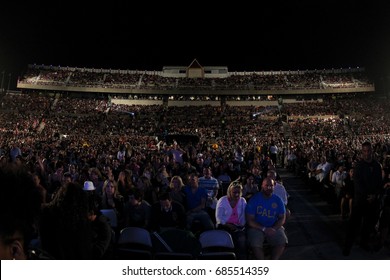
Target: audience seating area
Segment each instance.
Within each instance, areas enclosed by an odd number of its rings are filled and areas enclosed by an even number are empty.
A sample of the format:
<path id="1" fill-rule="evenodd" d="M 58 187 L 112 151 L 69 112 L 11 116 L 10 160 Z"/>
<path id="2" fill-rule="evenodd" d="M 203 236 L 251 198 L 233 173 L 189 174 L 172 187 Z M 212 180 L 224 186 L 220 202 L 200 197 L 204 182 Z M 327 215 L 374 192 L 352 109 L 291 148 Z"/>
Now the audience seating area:
<path id="1" fill-rule="evenodd" d="M 96 175 L 94 179 L 101 196 L 103 183 L 107 178 L 111 178 L 119 185 L 121 172 L 132 187 L 139 186 L 147 178 L 152 186 L 167 188 L 172 176 L 180 176 L 184 184 L 188 183 L 187 173 L 191 171 L 201 172 L 203 164 L 211 167 L 214 178 L 228 174 L 231 180 L 239 180 L 244 184 L 249 173 L 257 168 L 260 174 L 265 171 L 271 142 L 278 147 L 275 164 L 277 168 L 285 168 L 304 178 L 311 187 L 321 192 L 326 188 L 325 200 L 331 199 L 337 206 L 329 175 L 323 182 L 313 181 L 308 166 L 311 157 L 317 165 L 322 157 L 326 157 L 332 169 L 342 163 L 349 169 L 359 157 L 360 144 L 367 140 L 373 143 L 376 158 L 383 164 L 386 175 L 390 170 L 387 158 L 390 153 L 390 115 L 388 111 L 390 104 L 388 97 L 352 89 L 372 85 L 361 72 L 341 72 L 317 71 L 301 73 L 267 75 L 263 73 L 248 75 L 233 74 L 228 77 L 199 82 L 201 85 L 193 86 L 194 81 L 167 78 L 157 74 L 136 72 L 116 73 L 101 73 L 76 69 L 50 69 L 32 66 L 20 81 L 37 85 L 41 83 L 93 88 L 120 85 L 133 88 L 153 87 L 170 88 L 191 87 L 196 97 L 205 98 L 204 94 L 196 94 L 198 88 L 221 89 L 218 106 L 205 105 L 199 106 L 168 106 L 165 94 L 158 94 L 157 99 L 166 100 L 157 105 L 121 104 L 114 102 L 112 96 L 94 92 L 87 96 L 66 92 L 26 90 L 16 93 L 8 92 L 0 96 L 0 164 L 11 162 L 25 165 L 33 174 L 39 174 L 40 183 L 47 192 L 46 203 L 50 202 L 64 181 L 64 174 L 71 176 L 73 182 L 82 183 Z M 200 246 L 195 252 L 171 250 L 156 251 L 156 241 L 149 228 L 138 231 L 130 237 L 144 237 L 148 245 L 134 245 L 126 233 L 131 227 L 124 226 L 123 217 L 114 218 L 105 212 L 114 233 L 115 259 L 137 259 L 187 258 L 235 258 L 234 252 L 206 252 L 202 235 L 197 236 Z M 307 89 L 333 87 L 350 87 L 347 93 L 320 95 L 310 101 L 302 100 L 300 95 L 290 96 L 291 100 L 280 104 L 232 106 L 223 102 L 233 97 L 229 94 L 222 98 L 225 89 L 236 88 L 303 88 Z M 173 160 L 172 154 L 177 144 L 185 155 L 182 163 Z M 196 136 L 196 142 L 171 139 L 169 135 Z M 237 150 L 242 151 L 243 161 L 239 163 L 234 159 Z M 151 205 L 157 201 L 149 191 L 147 199 Z M 268 102 L 268 97 L 262 94 L 263 101 Z M 279 100 L 277 93 L 270 99 Z M 150 98 L 146 94 L 140 98 Z M 249 94 L 247 100 L 253 100 Z"/>

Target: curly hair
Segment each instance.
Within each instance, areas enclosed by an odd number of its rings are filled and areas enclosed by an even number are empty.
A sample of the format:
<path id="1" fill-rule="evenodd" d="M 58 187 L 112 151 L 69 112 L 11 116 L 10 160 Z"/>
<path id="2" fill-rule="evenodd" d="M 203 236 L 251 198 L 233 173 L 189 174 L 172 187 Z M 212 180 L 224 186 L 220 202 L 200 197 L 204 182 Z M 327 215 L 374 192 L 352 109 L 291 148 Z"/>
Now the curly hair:
<path id="1" fill-rule="evenodd" d="M 41 228 L 41 240 L 43 249 L 51 254 L 55 259 L 89 259 L 91 250 L 91 227 L 88 218 L 90 210 L 90 201 L 87 192 L 83 190 L 81 184 L 70 182 L 62 187 L 51 202 L 43 210 Z"/>
<path id="2" fill-rule="evenodd" d="M 41 211 L 41 196 L 39 191 L 36 187 L 31 175 L 24 166 L 9 163 L 0 166 L 0 190 L 1 194 L 0 199 L 0 240 L 6 241 L 16 233 L 19 233 L 22 237 L 23 248 L 26 253 L 30 242 L 36 235 L 36 231 Z"/>

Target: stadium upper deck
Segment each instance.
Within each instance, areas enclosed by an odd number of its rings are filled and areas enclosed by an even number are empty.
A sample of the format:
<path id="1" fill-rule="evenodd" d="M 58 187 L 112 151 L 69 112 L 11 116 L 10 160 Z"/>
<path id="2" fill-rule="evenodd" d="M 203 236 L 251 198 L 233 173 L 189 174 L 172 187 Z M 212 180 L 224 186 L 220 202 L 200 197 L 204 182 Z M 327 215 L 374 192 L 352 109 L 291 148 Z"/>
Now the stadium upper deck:
<path id="1" fill-rule="evenodd" d="M 375 92 L 374 84 L 367 75 L 364 68 L 332 69 L 316 70 L 237 72 L 229 72 L 227 66 L 202 66 L 195 60 L 188 66 L 166 66 L 160 71 L 120 70 L 34 65 L 29 65 L 25 74 L 18 80 L 17 87 L 22 90 L 31 89 L 31 90 L 115 94 L 150 94 L 167 95 L 178 94 L 219 95 L 225 96 L 232 95 L 274 95 L 335 94 L 365 92 Z"/>

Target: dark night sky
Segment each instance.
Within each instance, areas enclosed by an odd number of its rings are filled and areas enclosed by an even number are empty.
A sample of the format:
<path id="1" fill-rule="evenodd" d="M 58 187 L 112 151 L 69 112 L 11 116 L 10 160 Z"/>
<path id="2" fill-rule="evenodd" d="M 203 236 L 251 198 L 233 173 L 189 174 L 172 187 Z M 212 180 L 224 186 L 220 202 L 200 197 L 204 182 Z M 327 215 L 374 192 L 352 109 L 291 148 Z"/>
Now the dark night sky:
<path id="1" fill-rule="evenodd" d="M 376 74 L 390 71 L 390 8 L 376 5 L 373 1 L 316 1 L 273 1 L 271 5 L 264 1 L 250 1 L 248 5 L 243 1 L 237 1 L 233 4 L 195 1 L 191 4 L 187 1 L 180 3 L 160 0 L 158 5 L 143 0 L 143 4 L 135 4 L 130 1 L 111 0 L 82 6 L 80 1 L 53 1 L 49 4 L 39 0 L 21 4 L 16 1 L 2 5 L 0 21 L 0 70 L 15 76 L 20 75 L 29 63 L 53 65 L 121 69 L 160 70 L 166 65 L 188 65 L 195 57 L 204 66 L 228 66 L 229 71 L 320 69 L 326 68 L 355 67 L 365 67 Z"/>

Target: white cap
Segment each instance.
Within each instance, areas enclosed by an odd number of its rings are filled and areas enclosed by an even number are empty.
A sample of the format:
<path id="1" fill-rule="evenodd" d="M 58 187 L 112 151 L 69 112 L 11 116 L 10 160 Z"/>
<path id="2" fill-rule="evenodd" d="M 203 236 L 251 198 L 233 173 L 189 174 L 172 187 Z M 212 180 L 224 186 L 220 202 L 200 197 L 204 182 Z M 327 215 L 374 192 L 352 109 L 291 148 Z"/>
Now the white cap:
<path id="1" fill-rule="evenodd" d="M 96 189 L 92 181 L 85 181 L 84 184 L 83 190 L 86 191 L 92 191 Z"/>

